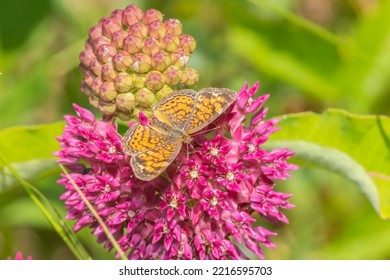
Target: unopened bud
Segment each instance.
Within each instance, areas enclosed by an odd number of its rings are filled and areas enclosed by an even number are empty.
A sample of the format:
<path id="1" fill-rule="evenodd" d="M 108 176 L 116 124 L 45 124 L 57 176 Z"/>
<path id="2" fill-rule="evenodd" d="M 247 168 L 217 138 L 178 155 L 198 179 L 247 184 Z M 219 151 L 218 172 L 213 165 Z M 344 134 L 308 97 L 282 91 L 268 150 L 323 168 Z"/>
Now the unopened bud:
<path id="1" fill-rule="evenodd" d="M 153 56 L 155 54 L 160 50 L 160 46 L 158 41 L 156 39 L 150 38 L 146 38 L 143 42 L 142 52 L 145 54 L 149 56 Z"/>
<path id="2" fill-rule="evenodd" d="M 164 24 L 166 29 L 166 33 L 168 34 L 179 35 L 182 33 L 182 25 L 179 20 L 175 19 L 167 19 Z"/>
<path id="3" fill-rule="evenodd" d="M 166 34 L 161 40 L 161 47 L 168 52 L 172 52 L 176 50 L 178 47 L 180 43 L 179 37 L 173 34 Z"/>
<path id="4" fill-rule="evenodd" d="M 182 71 L 182 84 L 186 86 L 191 86 L 196 85 L 199 79 L 199 75 L 198 73 L 195 69 L 191 68 L 187 68 Z"/>
<path id="5" fill-rule="evenodd" d="M 107 37 L 111 38 L 114 33 L 120 30 L 122 30 L 122 27 L 120 22 L 114 18 L 110 17 L 111 18 L 105 18 L 102 23 L 102 33 Z"/>
<path id="6" fill-rule="evenodd" d="M 130 26 L 140 21 L 143 15 L 143 12 L 138 6 L 134 5 L 130 5 L 123 10 L 122 16 L 122 20 L 125 25 Z"/>
<path id="7" fill-rule="evenodd" d="M 108 64 L 103 65 L 102 70 L 102 80 L 107 81 L 113 81 L 117 75 L 116 71 L 114 69 L 112 64 L 110 63 L 106 63 Z"/>
<path id="8" fill-rule="evenodd" d="M 153 104 L 157 103 L 157 101 L 153 92 L 150 90 L 146 88 L 141 88 L 135 95 L 136 103 L 140 106 L 146 108 L 150 108 Z"/>
<path id="9" fill-rule="evenodd" d="M 142 21 L 147 25 L 153 22 L 154 21 L 162 21 L 163 17 L 163 14 L 159 11 L 155 9 L 148 9 L 148 10 L 144 12 L 144 14 L 142 18 Z"/>
<path id="10" fill-rule="evenodd" d="M 137 53 L 133 58 L 133 63 L 132 67 L 134 71 L 140 73 L 144 73 L 148 72 L 151 67 L 151 58 L 148 56 L 142 53 Z"/>
<path id="11" fill-rule="evenodd" d="M 184 50 L 187 54 L 191 54 L 194 50 L 196 46 L 196 42 L 194 38 L 192 36 L 188 35 L 183 35 L 179 37 L 180 42 L 179 47 L 180 48 Z"/>
<path id="12" fill-rule="evenodd" d="M 104 45 L 110 45 L 110 41 L 107 37 L 103 36 L 95 38 L 91 41 L 91 46 L 92 46 L 95 53 L 97 53 L 99 48 Z"/>
<path id="13" fill-rule="evenodd" d="M 181 68 L 187 65 L 190 59 L 190 57 L 184 50 L 179 48 L 174 51 L 171 56 L 173 64 L 176 66 Z"/>
<path id="14" fill-rule="evenodd" d="M 112 61 L 112 57 L 116 54 L 116 50 L 114 46 L 106 44 L 99 47 L 97 53 L 97 58 L 103 63 L 111 62 Z"/>
<path id="15" fill-rule="evenodd" d="M 110 82 L 103 82 L 100 87 L 99 92 L 99 96 L 101 99 L 102 100 L 109 102 L 115 100 L 115 99 L 117 95 L 117 91 L 115 90 L 114 83 Z"/>
<path id="16" fill-rule="evenodd" d="M 100 77 L 95 77 L 97 78 L 94 78 L 92 83 L 91 88 L 94 92 L 96 96 L 98 96 L 100 88 L 100 87 L 102 84 L 103 83 Z"/>
<path id="17" fill-rule="evenodd" d="M 166 34 L 166 30 L 165 27 L 161 21 L 154 21 L 148 25 L 148 35 L 153 38 L 156 39 L 161 39 Z"/>
<path id="18" fill-rule="evenodd" d="M 130 112 L 135 108 L 136 104 L 135 97 L 133 93 L 128 92 L 126 93 L 122 93 L 117 95 L 116 102 L 117 108 L 122 111 L 125 112 Z"/>
<path id="19" fill-rule="evenodd" d="M 128 92 L 132 87 L 132 79 L 130 75 L 126 73 L 119 73 L 115 78 L 114 83 L 115 89 L 119 92 Z"/>
<path id="20" fill-rule="evenodd" d="M 124 51 L 120 51 L 114 56 L 112 61 L 115 69 L 120 72 L 128 71 L 133 63 L 133 59 L 132 58 L 128 53 Z"/>
<path id="21" fill-rule="evenodd" d="M 95 55 L 90 47 L 82 51 L 79 56 L 81 63 L 84 68 L 88 68 L 91 62 L 91 61 L 95 59 Z"/>
<path id="22" fill-rule="evenodd" d="M 143 41 L 141 37 L 133 35 L 128 35 L 123 41 L 123 49 L 129 53 L 131 54 L 138 53 L 140 52 L 142 47 Z"/>
<path id="23" fill-rule="evenodd" d="M 182 75 L 181 71 L 178 67 L 174 66 L 170 66 L 163 74 L 164 76 L 164 80 L 167 85 L 173 86 L 177 84 L 181 81 L 182 77 Z"/>
<path id="24" fill-rule="evenodd" d="M 173 91 L 174 90 L 170 87 L 166 85 L 164 85 L 162 89 L 161 89 L 157 92 L 156 92 L 155 96 L 158 101 L 165 97 L 166 96 L 172 93 Z"/>
<path id="25" fill-rule="evenodd" d="M 97 38 L 102 36 L 102 27 L 101 23 L 98 23 L 98 24 L 89 29 L 89 32 L 88 33 L 90 38 Z"/>
<path id="26" fill-rule="evenodd" d="M 140 89 L 144 87 L 145 87 L 145 76 L 141 74 L 133 74 L 132 73 L 131 78 L 132 76 L 133 86 L 136 88 Z"/>
<path id="27" fill-rule="evenodd" d="M 92 60 L 89 66 L 89 69 L 91 69 L 95 76 L 101 76 L 101 71 L 102 67 L 98 60 L 97 59 L 93 59 L 95 60 Z"/>
<path id="28" fill-rule="evenodd" d="M 115 103 L 108 102 L 101 100 L 99 100 L 98 104 L 98 108 L 104 115 L 108 116 L 112 115 L 116 112 L 117 108 Z"/>
<path id="29" fill-rule="evenodd" d="M 163 51 L 158 51 L 152 58 L 152 67 L 157 70 L 162 72 L 163 71 L 170 65 L 172 64 L 171 58 L 170 55 Z"/>
<path id="30" fill-rule="evenodd" d="M 153 91 L 156 91 L 161 89 L 164 85 L 164 79 L 162 74 L 158 71 L 150 71 L 146 76 L 145 80 L 145 84 L 147 88 Z"/>
<path id="31" fill-rule="evenodd" d="M 133 25 L 129 28 L 129 34 L 137 36 L 143 39 L 144 38 L 147 36 L 147 32 L 148 32 L 147 28 L 148 27 L 141 23 L 137 23 Z"/>
<path id="32" fill-rule="evenodd" d="M 111 38 L 112 40 L 112 42 L 115 47 L 120 49 L 123 48 L 123 43 L 124 39 L 128 36 L 128 34 L 127 32 L 123 30 L 119 30 L 114 33 L 113 34 Z"/>

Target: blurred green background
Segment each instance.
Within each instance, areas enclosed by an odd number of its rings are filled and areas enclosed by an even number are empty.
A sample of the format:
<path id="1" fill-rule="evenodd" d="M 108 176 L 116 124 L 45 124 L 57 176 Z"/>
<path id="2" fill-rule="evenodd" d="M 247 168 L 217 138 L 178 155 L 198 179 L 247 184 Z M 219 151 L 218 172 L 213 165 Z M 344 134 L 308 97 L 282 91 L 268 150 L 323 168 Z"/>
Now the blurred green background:
<path id="1" fill-rule="evenodd" d="M 390 1 L 366 0 L 182 0 L 161 1 L 83 0 L 0 1 L 0 115 L 0 129 L 18 125 L 46 123 L 61 120 L 64 114 L 73 114 L 71 103 L 91 108 L 79 88 L 82 77 L 78 57 L 86 40 L 89 28 L 113 10 L 135 3 L 143 9 L 156 8 L 165 14 L 164 19 L 177 18 L 183 23 L 184 33 L 191 34 L 197 41 L 197 48 L 189 64 L 200 72 L 199 88 L 210 86 L 228 87 L 238 91 L 246 80 L 252 85 L 258 79 L 261 83 L 260 93 L 270 93 L 268 117 L 303 111 L 321 112 L 328 107 L 342 108 L 354 113 L 390 115 Z M 279 234 L 272 239 L 278 248 L 265 250 L 266 259 L 390 259 L 390 225 L 388 221 L 381 220 L 357 186 L 328 172 L 303 167 L 293 173 L 293 178 L 279 184 L 276 190 L 294 194 L 291 200 L 297 208 L 285 212 L 290 221 L 289 225 L 268 225 Z M 35 259 L 73 259 L 73 256 L 22 188 L 14 188 L 0 191 L 0 260 L 13 255 L 19 250 Z M 58 199 L 63 190 L 56 182 L 58 173 L 33 182 L 65 214 L 63 204 Z M 108 259 L 114 256 L 95 243 L 95 238 L 85 229 L 77 234 L 95 259 Z"/>

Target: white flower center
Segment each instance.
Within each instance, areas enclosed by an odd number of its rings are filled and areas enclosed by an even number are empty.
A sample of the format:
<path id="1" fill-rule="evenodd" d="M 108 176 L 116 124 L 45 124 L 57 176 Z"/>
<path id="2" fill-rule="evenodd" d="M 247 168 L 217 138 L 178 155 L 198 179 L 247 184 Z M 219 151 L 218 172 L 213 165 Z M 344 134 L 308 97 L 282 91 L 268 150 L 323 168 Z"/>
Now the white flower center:
<path id="1" fill-rule="evenodd" d="M 229 181 L 233 181 L 235 177 L 234 173 L 231 171 L 229 171 L 226 176 L 227 180 Z"/>
<path id="2" fill-rule="evenodd" d="M 248 149 L 250 153 L 254 152 L 255 148 L 256 147 L 252 144 L 248 144 Z"/>
<path id="3" fill-rule="evenodd" d="M 129 211 L 127 213 L 130 218 L 133 218 L 135 216 L 135 212 L 131 210 L 127 210 Z"/>
<path id="4" fill-rule="evenodd" d="M 210 199 L 210 203 L 212 206 L 216 206 L 218 204 L 218 200 L 216 196 L 213 196 L 211 200 Z"/>
<path id="5" fill-rule="evenodd" d="M 190 172 L 190 176 L 193 180 L 194 179 L 198 178 L 199 174 L 197 170 L 191 170 Z"/>
<path id="6" fill-rule="evenodd" d="M 215 148 L 212 148 L 210 152 L 212 154 L 210 155 L 217 156 L 219 154 L 219 150 L 218 149 L 214 147 Z"/>

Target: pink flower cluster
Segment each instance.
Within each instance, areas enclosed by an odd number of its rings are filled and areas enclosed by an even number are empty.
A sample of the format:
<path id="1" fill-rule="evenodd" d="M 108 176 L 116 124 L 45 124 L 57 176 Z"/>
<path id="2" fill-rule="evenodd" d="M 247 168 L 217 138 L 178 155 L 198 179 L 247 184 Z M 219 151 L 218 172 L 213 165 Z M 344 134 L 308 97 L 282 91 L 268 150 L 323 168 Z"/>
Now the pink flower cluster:
<path id="1" fill-rule="evenodd" d="M 176 160 L 167 170 L 165 175 L 148 182 L 135 178 L 129 163 L 129 156 L 122 152 L 121 139 L 116 126 L 107 122 L 95 120 L 91 112 L 76 105 L 74 107 L 79 117 L 65 116 L 67 124 L 62 137 L 57 137 L 62 149 L 55 153 L 61 162 L 71 171 L 70 175 L 97 211 L 129 259 L 244 259 L 248 257 L 239 248 L 239 244 L 243 244 L 260 258 L 264 258 L 261 246 L 274 247 L 269 237 L 277 234 L 255 224 L 257 219 L 263 218 L 269 221 L 289 222 L 281 210 L 295 207 L 287 201 L 291 195 L 274 191 L 274 180 L 285 180 L 296 166 L 285 162 L 294 154 L 286 149 L 267 151 L 260 146 L 277 130 L 277 120 L 264 120 L 268 109 L 261 107 L 270 95 L 265 95 L 253 99 L 258 87 L 258 83 L 249 89 L 247 83 L 238 94 L 237 99 L 227 111 L 205 130 L 210 133 L 198 134 L 191 145 L 184 145 Z M 74 230 L 79 230 L 84 227 L 91 227 L 99 242 L 104 242 L 108 249 L 112 247 L 101 227 L 92 215 L 66 176 L 57 181 L 67 189 L 62 196 L 68 210 L 67 218 L 77 220 Z M 248 114 L 252 116 L 246 126 Z"/>

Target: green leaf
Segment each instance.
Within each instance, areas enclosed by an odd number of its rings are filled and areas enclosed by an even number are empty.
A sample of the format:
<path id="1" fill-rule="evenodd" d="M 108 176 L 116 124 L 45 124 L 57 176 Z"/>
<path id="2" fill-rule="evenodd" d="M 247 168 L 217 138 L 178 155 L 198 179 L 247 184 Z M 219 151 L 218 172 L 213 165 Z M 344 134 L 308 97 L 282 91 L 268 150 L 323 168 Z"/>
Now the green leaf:
<path id="1" fill-rule="evenodd" d="M 362 190 L 367 196 L 382 218 L 390 218 L 390 118 L 385 116 L 363 115 L 355 115 L 339 109 L 329 109 L 322 114 L 306 113 L 294 114 L 283 116 L 280 123 L 282 130 L 274 134 L 270 139 L 268 146 L 274 148 L 284 146 L 296 151 L 295 158 L 306 163 L 310 163 L 337 173 L 359 185 Z"/>
<path id="2" fill-rule="evenodd" d="M 12 163 L 19 162 L 24 162 L 32 160 L 39 160 L 56 159 L 52 154 L 55 151 L 59 150 L 59 144 L 55 137 L 61 135 L 64 128 L 64 122 L 56 122 L 54 123 L 31 126 L 21 126 L 9 128 L 0 131 L 0 151 L 7 160 Z M 0 162 L 0 169 L 5 163 Z"/>
<path id="3" fill-rule="evenodd" d="M 85 249 L 79 241 L 74 231 L 67 226 L 64 220 L 57 210 L 43 194 L 36 188 L 31 184 L 22 178 L 15 168 L 8 162 L 0 151 L 0 163 L 5 166 L 11 173 L 19 182 L 23 187 L 30 197 L 35 203 L 43 213 L 53 227 L 77 258 L 86 260 L 91 258 Z"/>

